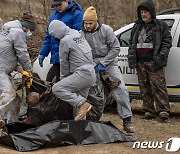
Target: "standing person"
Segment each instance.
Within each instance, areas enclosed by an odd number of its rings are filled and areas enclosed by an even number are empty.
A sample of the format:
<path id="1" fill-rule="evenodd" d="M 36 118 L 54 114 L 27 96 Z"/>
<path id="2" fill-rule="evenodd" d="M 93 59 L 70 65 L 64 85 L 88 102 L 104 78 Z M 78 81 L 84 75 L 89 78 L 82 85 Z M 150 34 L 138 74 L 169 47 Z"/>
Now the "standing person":
<path id="1" fill-rule="evenodd" d="M 88 111 L 93 107 L 89 104 L 87 100 L 88 93 L 91 86 L 95 84 L 96 78 L 94 68 L 92 64 L 93 62 L 92 56 L 91 49 L 89 45 L 85 39 L 81 35 L 78 31 L 72 29 L 67 26 L 62 22 L 57 20 L 54 20 L 50 23 L 49 28 L 49 34 L 60 40 L 61 45 L 60 46 L 59 51 L 61 59 L 60 60 L 60 74 L 61 80 L 55 84 L 52 88 L 52 92 L 59 98 L 65 101 L 74 107 L 77 108 L 77 114 L 73 120 L 78 121 L 85 116 Z"/>
<path id="2" fill-rule="evenodd" d="M 96 10 L 93 6 L 91 6 L 84 12 L 83 21 L 82 36 L 83 34 L 92 49 L 93 61 L 95 71 L 97 74 L 97 80 L 96 84 L 99 86 L 98 84 L 102 81 L 98 81 L 101 80 L 98 76 L 98 72 L 102 72 L 106 71 L 107 72 L 112 76 L 120 79 L 121 83 L 118 87 L 112 90 L 112 93 L 116 101 L 117 105 L 117 111 L 119 115 L 123 118 L 123 128 L 126 132 L 131 133 L 135 132 L 134 131 L 131 120 L 132 115 L 128 92 L 126 88 L 120 71 L 118 68 L 117 61 L 117 57 L 120 51 L 120 46 L 119 42 L 114 33 L 112 28 L 108 25 L 102 24 L 99 22 L 97 17 Z M 104 107 L 103 108 L 99 110 L 98 107 L 95 109 L 100 111 L 97 112 L 101 112 L 100 113 L 98 120 L 102 114 Z M 99 103 L 100 106 L 104 105 L 104 100 L 101 100 L 100 105 Z M 97 98 L 94 103 L 99 102 Z M 95 106 L 97 105 L 92 105 Z"/>
<path id="3" fill-rule="evenodd" d="M 171 35 L 169 31 L 168 26 L 165 22 L 156 18 L 155 7 L 152 0 L 146 0 L 139 5 L 137 9 L 138 19 L 135 24 L 132 30 L 130 41 L 130 45 L 128 53 L 129 67 L 132 69 L 137 68 L 137 74 L 139 83 L 140 91 L 142 96 L 143 102 L 143 107 L 145 112 L 144 117 L 146 119 L 150 119 L 155 118 L 157 112 L 162 120 L 165 120 L 169 118 L 170 109 L 167 91 L 166 86 L 166 82 L 165 77 L 164 68 L 167 64 L 168 55 L 171 47 L 172 40 Z M 155 102 L 155 107 L 154 105 Z M 156 107 L 156 112 L 155 110 Z"/>
<path id="4" fill-rule="evenodd" d="M 18 117 L 20 106 L 20 98 L 16 95 L 16 91 L 14 86 L 9 75 L 11 73 L 15 70 L 19 71 L 21 73 L 26 76 L 30 77 L 32 69 L 31 62 L 27 48 L 26 39 L 32 35 L 31 31 L 35 31 L 36 25 L 34 17 L 26 11 L 20 20 L 16 20 L 8 22 L 3 25 L 2 30 L 0 33 L 0 127 L 1 127 L 6 123 L 18 122 Z M 28 83 L 28 88 L 30 87 L 32 83 L 32 78 Z"/>
<path id="5" fill-rule="evenodd" d="M 58 20 L 63 22 L 68 26 L 73 29 L 80 30 L 81 28 L 83 14 L 81 6 L 77 2 L 69 0 L 53 0 L 53 4 L 54 10 L 49 19 L 49 23 L 53 20 Z M 42 68 L 43 66 L 43 62 L 46 56 L 47 57 L 51 52 L 51 55 L 50 64 L 54 64 L 53 65 L 49 71 L 47 76 L 46 80 L 51 81 L 53 80 L 54 76 L 56 76 L 56 81 L 59 81 L 60 72 L 59 59 L 59 43 L 54 37 L 49 34 L 48 30 L 47 29 L 46 33 L 42 47 L 39 54 L 39 64 Z"/>

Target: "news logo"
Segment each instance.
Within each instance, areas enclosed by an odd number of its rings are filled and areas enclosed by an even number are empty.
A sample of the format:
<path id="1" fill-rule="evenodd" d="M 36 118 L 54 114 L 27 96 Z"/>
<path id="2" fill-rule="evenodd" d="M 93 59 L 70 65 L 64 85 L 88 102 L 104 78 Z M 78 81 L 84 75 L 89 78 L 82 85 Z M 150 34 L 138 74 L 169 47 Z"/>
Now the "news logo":
<path id="1" fill-rule="evenodd" d="M 168 152 L 177 152 L 180 148 L 180 138 L 178 137 L 172 137 L 168 139 L 167 142 L 163 141 L 141 141 L 143 142 L 138 141 L 134 142 L 133 147 L 133 149 L 137 148 L 138 149 L 161 149 L 165 147 L 165 150 Z"/>
<path id="2" fill-rule="evenodd" d="M 173 137 L 168 139 L 168 143 L 166 143 L 166 145 L 165 150 L 169 152 L 177 152 L 180 148 L 180 138 L 176 137 Z"/>

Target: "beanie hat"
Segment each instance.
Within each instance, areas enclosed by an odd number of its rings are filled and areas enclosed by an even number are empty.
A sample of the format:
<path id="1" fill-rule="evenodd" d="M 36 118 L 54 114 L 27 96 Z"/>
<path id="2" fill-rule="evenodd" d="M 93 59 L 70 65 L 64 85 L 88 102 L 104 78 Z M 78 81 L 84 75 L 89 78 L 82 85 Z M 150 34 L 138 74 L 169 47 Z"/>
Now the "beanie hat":
<path id="1" fill-rule="evenodd" d="M 86 8 L 88 9 L 84 12 L 83 21 L 85 20 L 96 21 L 98 20 L 96 10 L 93 6 L 88 7 L 90 8 Z"/>
<path id="2" fill-rule="evenodd" d="M 34 18 L 29 12 L 25 10 L 24 12 L 23 10 L 23 14 L 20 20 L 21 23 L 23 27 L 29 28 L 30 30 L 34 31 L 36 28 L 36 23 Z"/>

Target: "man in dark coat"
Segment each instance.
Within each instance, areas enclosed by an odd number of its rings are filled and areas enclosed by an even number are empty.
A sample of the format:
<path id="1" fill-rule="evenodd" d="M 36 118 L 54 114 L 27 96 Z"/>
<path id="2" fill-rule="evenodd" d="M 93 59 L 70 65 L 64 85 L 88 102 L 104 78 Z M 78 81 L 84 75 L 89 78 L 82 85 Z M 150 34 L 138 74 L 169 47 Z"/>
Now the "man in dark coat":
<path id="1" fill-rule="evenodd" d="M 132 30 L 130 41 L 130 46 L 128 51 L 128 55 L 129 67 L 132 69 L 136 68 L 137 72 L 140 90 L 142 96 L 143 104 L 143 108 L 145 112 L 144 118 L 149 119 L 155 118 L 157 112 L 162 120 L 165 120 L 169 118 L 170 107 L 169 104 L 168 95 L 166 87 L 164 68 L 167 64 L 168 57 L 172 42 L 171 35 L 169 31 L 168 26 L 165 22 L 156 18 L 155 7 L 152 0 L 146 0 L 140 4 L 137 9 L 138 19 L 135 24 Z"/>

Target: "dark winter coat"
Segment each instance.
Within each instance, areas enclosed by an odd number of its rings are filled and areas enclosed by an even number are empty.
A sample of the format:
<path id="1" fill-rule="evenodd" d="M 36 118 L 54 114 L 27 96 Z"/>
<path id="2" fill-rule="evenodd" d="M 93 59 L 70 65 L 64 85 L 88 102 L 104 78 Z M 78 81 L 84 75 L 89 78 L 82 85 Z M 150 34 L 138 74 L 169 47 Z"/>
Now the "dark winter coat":
<path id="1" fill-rule="evenodd" d="M 129 67 L 132 69 L 136 67 L 137 65 L 136 47 L 139 33 L 140 27 L 142 23 L 143 22 L 140 14 L 140 10 L 139 8 L 143 6 L 144 7 L 148 9 L 152 15 L 152 16 L 154 23 L 152 28 L 153 34 L 153 64 L 154 70 L 158 70 L 166 66 L 170 49 L 172 45 L 172 39 L 167 23 L 162 20 L 156 19 L 155 12 L 155 8 L 153 2 L 150 0 L 146 0 L 146 1 L 140 4 L 137 9 L 138 18 L 139 18 L 135 23 L 135 24 L 132 29 L 130 40 L 130 46 L 128 52 L 128 57 Z"/>

